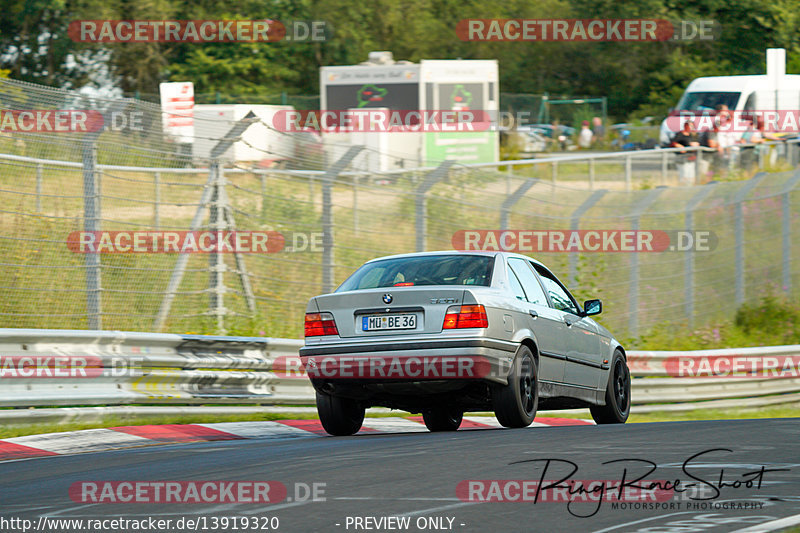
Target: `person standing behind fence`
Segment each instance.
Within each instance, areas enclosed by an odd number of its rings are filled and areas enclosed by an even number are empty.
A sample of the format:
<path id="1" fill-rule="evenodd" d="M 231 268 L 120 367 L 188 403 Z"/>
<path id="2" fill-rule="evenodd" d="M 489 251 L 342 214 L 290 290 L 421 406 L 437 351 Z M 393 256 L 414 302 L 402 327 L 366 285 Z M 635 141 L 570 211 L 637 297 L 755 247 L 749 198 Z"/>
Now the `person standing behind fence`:
<path id="1" fill-rule="evenodd" d="M 591 147 L 593 136 L 592 130 L 589 127 L 589 121 L 585 120 L 582 123 L 582 127 L 578 137 L 578 146 L 582 149 L 587 149 Z"/>
<path id="2" fill-rule="evenodd" d="M 605 136 L 605 128 L 602 121 L 601 117 L 593 117 L 592 122 L 592 128 L 594 143 L 601 146 L 604 144 Z"/>
<path id="3" fill-rule="evenodd" d="M 677 164 L 679 172 L 679 177 L 682 184 L 693 184 L 696 178 L 695 168 L 696 152 L 692 152 L 680 151 L 678 157 Z M 684 121 L 682 129 L 673 137 L 672 146 L 678 148 L 695 147 L 700 145 L 698 136 L 694 129 L 693 120 L 689 119 Z"/>

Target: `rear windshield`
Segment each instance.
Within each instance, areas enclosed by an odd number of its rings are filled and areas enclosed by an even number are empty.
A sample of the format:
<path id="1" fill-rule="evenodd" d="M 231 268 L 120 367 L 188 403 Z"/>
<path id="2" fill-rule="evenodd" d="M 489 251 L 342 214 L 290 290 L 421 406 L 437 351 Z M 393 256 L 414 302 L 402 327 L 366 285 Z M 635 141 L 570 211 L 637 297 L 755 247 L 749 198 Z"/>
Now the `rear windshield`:
<path id="1" fill-rule="evenodd" d="M 338 292 L 385 287 L 404 286 L 465 285 L 490 286 L 494 260 L 492 256 L 462 255 L 432 255 L 381 260 L 368 263 L 361 267 L 335 291 Z"/>
<path id="2" fill-rule="evenodd" d="M 731 110 L 735 109 L 741 93 L 739 92 L 693 92 L 691 93 L 686 93 L 678 104 L 677 109 L 691 111 L 709 111 L 714 110 L 720 105 L 725 105 Z"/>

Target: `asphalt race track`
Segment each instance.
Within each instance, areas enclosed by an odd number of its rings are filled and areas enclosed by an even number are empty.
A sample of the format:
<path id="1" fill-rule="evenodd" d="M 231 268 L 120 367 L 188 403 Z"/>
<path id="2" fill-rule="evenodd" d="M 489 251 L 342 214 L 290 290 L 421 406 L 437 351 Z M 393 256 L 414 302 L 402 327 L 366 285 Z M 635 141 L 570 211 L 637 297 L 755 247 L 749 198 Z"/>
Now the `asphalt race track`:
<path id="1" fill-rule="evenodd" d="M 42 516 L 61 519 L 170 519 L 172 524 L 157 531 L 285 531 L 289 532 L 402 531 L 512 532 L 523 531 L 667 532 L 778 531 L 800 521 L 800 423 L 795 419 L 655 423 L 607 426 L 538 427 L 518 430 L 482 429 L 445 433 L 364 434 L 345 438 L 297 438 L 271 441 L 241 440 L 146 447 L 108 452 L 34 458 L 0 463 L 1 531 L 23 531 L 9 518 L 32 520 L 32 531 Z M 547 459 L 553 459 L 543 479 L 561 479 L 577 466 L 570 480 L 620 480 L 627 467 L 626 482 L 647 473 L 646 460 L 657 466 L 644 480 L 681 480 L 685 489 L 692 481 L 696 486 L 661 503 L 674 508 L 651 509 L 614 507 L 614 502 L 478 502 L 461 500 L 456 488 L 463 480 L 540 480 Z M 277 481 L 287 487 L 288 495 L 275 503 L 85 503 L 68 492 L 78 481 Z M 248 527 L 221 527 L 223 518 L 249 518 Z M 50 524 L 46 532 L 75 531 Z M 318 483 L 316 502 L 308 488 Z M 108 526 L 103 531 L 136 531 Z M 705 501 L 690 500 L 689 495 L 711 498 Z"/>

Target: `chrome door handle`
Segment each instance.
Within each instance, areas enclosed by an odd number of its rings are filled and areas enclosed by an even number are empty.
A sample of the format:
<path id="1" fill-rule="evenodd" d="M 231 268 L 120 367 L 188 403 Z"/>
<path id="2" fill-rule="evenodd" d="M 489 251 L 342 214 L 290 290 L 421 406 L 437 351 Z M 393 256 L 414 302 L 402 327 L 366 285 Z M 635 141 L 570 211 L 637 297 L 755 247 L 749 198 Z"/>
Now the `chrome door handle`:
<path id="1" fill-rule="evenodd" d="M 533 310 L 529 310 L 529 314 L 535 319 L 536 317 L 537 319 L 539 315 L 538 315 L 537 311 Z"/>
<path id="2" fill-rule="evenodd" d="M 567 327 L 571 327 L 572 326 L 574 322 L 568 318 L 564 320 L 564 321 Z"/>

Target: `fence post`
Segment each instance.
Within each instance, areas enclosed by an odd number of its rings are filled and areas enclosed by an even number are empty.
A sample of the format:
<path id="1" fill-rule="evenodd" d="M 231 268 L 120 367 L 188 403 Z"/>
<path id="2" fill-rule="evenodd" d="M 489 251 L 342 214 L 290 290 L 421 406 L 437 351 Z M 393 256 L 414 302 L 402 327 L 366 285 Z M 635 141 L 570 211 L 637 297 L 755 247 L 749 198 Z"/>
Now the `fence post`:
<path id="1" fill-rule="evenodd" d="M 635 336 L 638 332 L 639 292 L 639 252 L 635 252 L 631 253 L 629 297 L 629 334 Z M 660 186 L 649 191 L 642 200 L 633 206 L 631 228 L 634 232 L 639 231 L 640 225 L 640 217 L 666 188 Z"/>
<path id="2" fill-rule="evenodd" d="M 332 189 L 333 183 L 338 176 L 365 147 L 360 145 L 350 147 L 345 154 L 326 171 L 322 179 L 322 213 L 321 220 L 323 236 L 322 247 L 322 292 L 326 294 L 332 292 L 334 276 L 334 252 L 333 229 L 332 196 Z"/>
<path id="3" fill-rule="evenodd" d="M 36 212 L 41 213 L 42 211 L 41 197 L 42 193 L 43 179 L 43 167 L 42 163 L 37 163 L 36 168 Z"/>
<path id="4" fill-rule="evenodd" d="M 685 311 L 690 329 L 694 324 L 694 273 L 695 269 L 694 254 L 694 249 L 685 250 L 685 274 L 684 285 Z M 692 232 L 694 223 L 693 218 L 693 212 L 702 201 L 705 200 L 712 191 L 717 182 L 712 180 L 690 199 L 685 210 L 685 231 Z"/>
<path id="5" fill-rule="evenodd" d="M 197 209 L 190 225 L 189 231 L 197 231 L 202 221 L 205 208 L 212 200 L 212 194 L 216 205 L 220 200 L 219 191 L 216 187 L 218 176 L 221 172 L 222 165 L 219 163 L 219 159 L 240 137 L 249 126 L 259 120 L 251 110 L 246 116 L 239 120 L 211 150 L 210 154 L 211 164 L 209 168 L 209 177 L 206 183 Z M 154 322 L 155 331 L 160 331 L 163 327 L 175 296 L 184 274 L 188 260 L 188 254 L 183 253 L 179 255 L 169 281 L 161 306 Z M 209 225 L 219 224 L 219 218 L 214 219 L 212 217 L 221 215 L 224 224 L 225 211 L 216 211 L 212 206 L 211 213 L 212 220 Z M 211 261 L 215 260 L 213 256 L 219 254 L 215 251 L 212 255 Z M 215 276 L 212 270 L 212 282 Z M 215 293 L 212 286 L 212 298 Z"/>
<path id="6" fill-rule="evenodd" d="M 358 201 L 358 187 L 359 175 L 353 175 L 353 204 L 352 208 L 353 214 L 353 225 L 354 237 L 358 237 L 359 231 Z"/>
<path id="7" fill-rule="evenodd" d="M 160 172 L 155 172 L 154 175 L 154 228 L 159 231 L 160 225 L 160 206 L 161 198 L 160 189 Z"/>
<path id="8" fill-rule="evenodd" d="M 745 299 L 744 263 L 745 263 L 744 238 L 743 202 L 746 197 L 751 191 L 755 187 L 766 177 L 766 173 L 762 172 L 757 174 L 743 185 L 737 192 L 733 200 L 735 212 L 735 267 L 736 271 L 735 278 L 735 301 L 737 305 L 741 305 Z"/>
<path id="9" fill-rule="evenodd" d="M 592 193 L 571 215 L 570 230 L 575 231 L 579 229 L 579 219 L 606 194 L 607 189 L 600 189 Z M 577 286 L 577 252 L 570 252 L 568 257 L 569 269 L 569 286 L 571 290 Z"/>
<path id="10" fill-rule="evenodd" d="M 595 159 L 590 157 L 589 162 L 589 184 L 590 190 L 593 190 L 594 186 L 595 174 Z"/>
<path id="11" fill-rule="evenodd" d="M 540 181 L 534 178 L 529 178 L 512 194 L 508 196 L 501 206 L 500 226 L 501 230 L 507 230 L 509 222 L 509 214 L 511 209 L 533 185 Z"/>
<path id="12" fill-rule="evenodd" d="M 793 177 L 788 180 L 783 189 L 781 197 L 782 209 L 782 288 L 787 294 L 791 294 L 791 211 L 790 196 L 792 191 L 800 180 L 800 169 L 794 171 Z"/>
<path id="13" fill-rule="evenodd" d="M 451 160 L 445 160 L 435 169 L 429 172 L 423 181 L 416 189 L 415 206 L 415 217 L 416 251 L 421 252 L 425 251 L 425 245 L 427 230 L 426 195 L 429 190 L 439 181 L 447 175 L 454 162 Z"/>
<path id="14" fill-rule="evenodd" d="M 661 157 L 661 184 L 666 185 L 668 170 L 668 152 L 662 150 Z"/>
<path id="15" fill-rule="evenodd" d="M 100 232 L 100 212 L 101 208 L 97 180 L 97 150 L 95 142 L 96 136 L 83 140 L 83 177 L 84 199 L 84 231 L 88 233 Z M 101 273 L 100 253 L 95 253 L 85 253 L 87 309 L 88 328 L 92 330 L 102 330 Z"/>
<path id="16" fill-rule="evenodd" d="M 217 329 L 218 334 L 224 334 L 224 319 L 226 312 L 224 305 L 224 295 L 225 291 L 224 280 L 224 273 L 226 269 L 218 237 L 215 251 L 210 254 L 209 261 L 209 311 L 212 316 L 216 317 Z M 218 236 L 227 229 L 226 219 L 224 214 L 223 195 L 224 177 L 221 165 L 215 159 L 210 166 L 210 171 L 214 177 L 210 202 L 209 229 Z"/>
<path id="17" fill-rule="evenodd" d="M 552 177 L 552 181 L 553 185 L 556 185 L 558 174 L 558 162 L 553 162 L 551 163 L 552 167 L 551 166 Z"/>
<path id="18" fill-rule="evenodd" d="M 267 197 L 266 193 L 267 185 L 267 176 L 265 171 L 261 171 L 260 174 L 261 198 L 261 221 L 265 223 L 267 216 Z"/>

